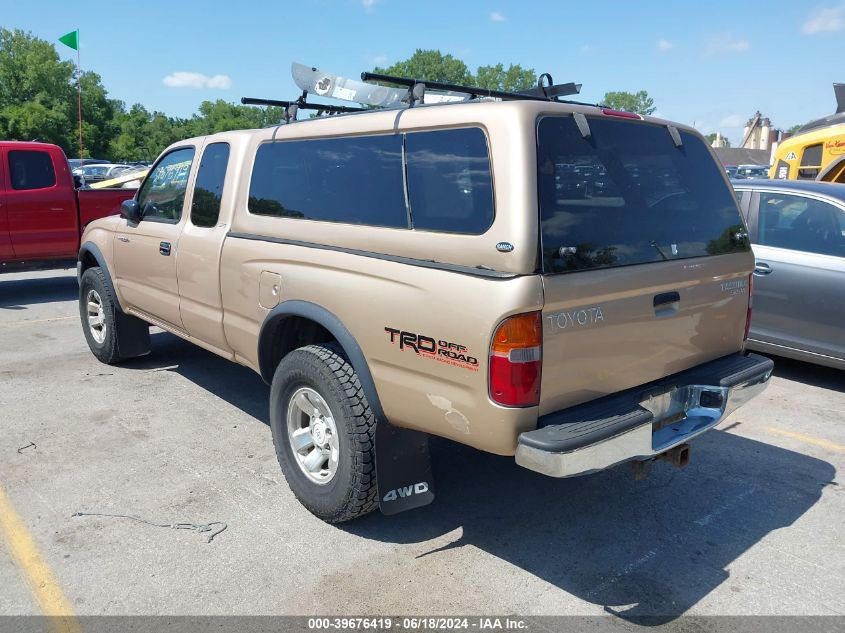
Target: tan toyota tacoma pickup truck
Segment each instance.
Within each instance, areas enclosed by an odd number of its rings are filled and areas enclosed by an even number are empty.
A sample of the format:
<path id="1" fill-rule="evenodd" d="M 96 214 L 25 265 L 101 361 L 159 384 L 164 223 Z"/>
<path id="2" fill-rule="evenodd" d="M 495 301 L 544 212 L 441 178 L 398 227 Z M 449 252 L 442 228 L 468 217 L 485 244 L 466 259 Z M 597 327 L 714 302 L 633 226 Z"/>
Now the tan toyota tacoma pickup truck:
<path id="1" fill-rule="evenodd" d="M 323 117 L 257 130 L 228 132 L 176 142 L 160 156 L 134 199 L 123 203 L 122 214 L 90 223 L 79 254 L 80 312 L 87 343 L 98 360 L 111 363 L 150 352 L 150 324 L 255 370 L 270 386 L 271 429 L 279 462 L 292 491 L 311 512 L 330 523 L 352 519 L 379 507 L 387 514 L 429 503 L 434 495 L 426 441 L 429 433 L 514 459 L 520 466 L 554 477 L 583 475 L 629 461 L 641 464 L 662 457 L 682 466 L 689 457 L 689 440 L 708 430 L 765 387 L 773 368 L 770 360 L 743 352 L 751 311 L 751 278 L 754 262 L 745 227 L 730 186 L 707 144 L 696 130 L 649 117 L 538 97 L 421 105 Z"/>

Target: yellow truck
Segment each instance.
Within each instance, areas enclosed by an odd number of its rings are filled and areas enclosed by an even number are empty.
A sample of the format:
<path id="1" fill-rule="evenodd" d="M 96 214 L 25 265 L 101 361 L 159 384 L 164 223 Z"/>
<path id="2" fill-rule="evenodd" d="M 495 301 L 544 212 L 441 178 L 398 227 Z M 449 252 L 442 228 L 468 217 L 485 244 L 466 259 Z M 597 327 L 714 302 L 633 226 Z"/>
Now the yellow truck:
<path id="1" fill-rule="evenodd" d="M 835 83 L 834 90 L 837 102 L 837 109 L 835 113 L 804 125 L 791 137 L 781 143 L 778 147 L 769 177 L 775 179 L 814 180 L 832 182 L 845 182 L 845 84 Z"/>

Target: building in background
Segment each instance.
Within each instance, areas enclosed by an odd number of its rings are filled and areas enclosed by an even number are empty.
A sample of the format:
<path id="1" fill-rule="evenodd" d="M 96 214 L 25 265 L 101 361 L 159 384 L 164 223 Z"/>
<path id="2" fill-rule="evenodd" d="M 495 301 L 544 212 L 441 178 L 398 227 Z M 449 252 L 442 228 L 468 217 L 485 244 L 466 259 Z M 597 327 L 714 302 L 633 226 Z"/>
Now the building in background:
<path id="1" fill-rule="evenodd" d="M 773 145 L 779 142 L 782 131 L 773 127 L 769 118 L 762 115 L 758 110 L 753 117 L 749 119 L 744 129 L 742 143 L 741 141 L 740 148 L 752 150 L 765 150 L 767 154 L 771 152 Z"/>
<path id="2" fill-rule="evenodd" d="M 766 150 L 759 150 L 739 148 L 718 147 L 714 147 L 714 152 L 724 167 L 734 167 L 738 165 L 770 165 L 770 152 Z"/>

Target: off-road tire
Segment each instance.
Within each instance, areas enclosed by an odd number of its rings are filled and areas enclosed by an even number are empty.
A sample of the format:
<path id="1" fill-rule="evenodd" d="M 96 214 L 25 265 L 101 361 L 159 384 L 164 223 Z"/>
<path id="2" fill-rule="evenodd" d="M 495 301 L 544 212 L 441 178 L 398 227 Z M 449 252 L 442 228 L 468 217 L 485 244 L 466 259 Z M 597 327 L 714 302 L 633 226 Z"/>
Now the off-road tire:
<path id="1" fill-rule="evenodd" d="M 289 487 L 300 502 L 317 517 L 329 523 L 339 523 L 359 517 L 372 511 L 378 506 L 375 460 L 375 442 L 376 420 L 370 408 L 358 377 L 341 347 L 334 342 L 302 347 L 286 355 L 279 364 L 273 376 L 270 398 L 270 415 L 272 435 L 278 460 Z M 308 387 L 317 391 L 331 409 L 337 429 L 340 448 L 337 469 L 331 480 L 324 484 L 313 483 L 302 471 L 290 443 L 287 422 L 287 412 L 291 397 L 300 387 Z"/>
<path id="2" fill-rule="evenodd" d="M 111 292 L 100 267 L 91 267 L 84 272 L 80 281 L 79 309 L 84 335 L 91 351 L 97 359 L 106 364 L 115 364 L 122 360 L 118 346 L 116 311 L 119 309 L 116 299 Z M 102 342 L 96 341 L 89 326 L 87 301 L 88 293 L 93 290 L 100 297 L 105 321 L 105 336 Z"/>

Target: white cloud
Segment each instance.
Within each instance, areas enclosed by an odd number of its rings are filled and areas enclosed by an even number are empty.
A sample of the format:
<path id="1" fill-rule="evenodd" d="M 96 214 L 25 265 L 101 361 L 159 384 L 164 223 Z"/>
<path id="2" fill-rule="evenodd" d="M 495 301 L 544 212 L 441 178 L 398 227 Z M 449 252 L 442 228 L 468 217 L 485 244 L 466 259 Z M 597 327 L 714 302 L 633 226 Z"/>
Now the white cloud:
<path id="1" fill-rule="evenodd" d="M 587 55 L 594 53 L 597 50 L 592 45 L 588 44 L 584 44 L 580 49 L 581 53 Z"/>
<path id="2" fill-rule="evenodd" d="M 750 49 L 750 43 L 747 39 L 737 38 L 728 32 L 723 32 L 708 36 L 705 40 L 705 50 L 706 54 L 711 55 L 731 53 L 743 53 Z"/>
<path id="3" fill-rule="evenodd" d="M 192 72 L 178 71 L 165 76 L 162 81 L 167 86 L 172 88 L 217 89 L 228 90 L 232 85 L 232 79 L 227 75 L 221 74 L 210 76 L 200 73 Z"/>
<path id="4" fill-rule="evenodd" d="M 722 118 L 719 122 L 719 128 L 738 128 L 743 127 L 747 119 L 739 114 L 732 114 Z"/>
<path id="5" fill-rule="evenodd" d="M 505 18 L 503 14 L 497 11 L 495 11 L 490 14 L 489 19 L 494 22 L 501 22 L 505 21 Z"/>
<path id="6" fill-rule="evenodd" d="M 659 52 L 666 52 L 674 48 L 674 44 L 665 39 L 659 39 L 657 42 L 657 47 Z"/>
<path id="7" fill-rule="evenodd" d="M 368 59 L 371 64 L 375 66 L 382 66 L 387 63 L 388 59 L 388 55 L 381 54 L 377 55 L 368 56 Z"/>
<path id="8" fill-rule="evenodd" d="M 842 30 L 845 25 L 845 6 L 829 7 L 816 10 L 813 14 L 802 26 L 802 32 L 806 35 L 811 35 L 823 32 L 836 32 Z"/>
<path id="9" fill-rule="evenodd" d="M 362 6 L 366 12 L 372 12 L 375 6 L 380 0 L 362 0 Z"/>

